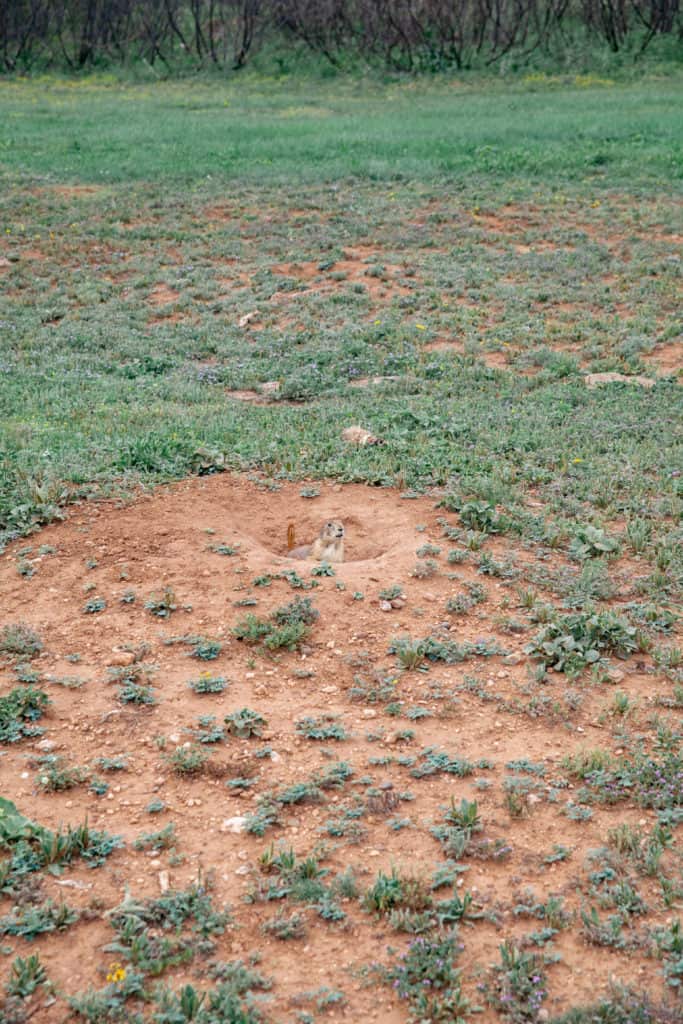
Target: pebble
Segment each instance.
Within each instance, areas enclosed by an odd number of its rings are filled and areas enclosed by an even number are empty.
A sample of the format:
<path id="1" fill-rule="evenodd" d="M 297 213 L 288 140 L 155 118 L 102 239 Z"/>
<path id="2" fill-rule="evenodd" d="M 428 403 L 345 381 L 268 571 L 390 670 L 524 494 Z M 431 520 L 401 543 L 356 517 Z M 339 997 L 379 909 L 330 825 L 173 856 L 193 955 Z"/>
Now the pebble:
<path id="1" fill-rule="evenodd" d="M 379 603 L 379 607 L 381 611 L 386 612 L 390 612 L 392 609 L 392 602 L 385 600 L 381 600 Z"/>
<path id="2" fill-rule="evenodd" d="M 247 817 L 238 815 L 230 818 L 224 819 L 220 827 L 220 832 L 238 834 L 243 832 L 247 821 Z"/>
<path id="3" fill-rule="evenodd" d="M 167 892 L 170 886 L 170 882 L 169 873 L 166 869 L 159 872 L 158 878 L 160 891 L 163 893 Z"/>
<path id="4" fill-rule="evenodd" d="M 56 748 L 57 744 L 53 741 L 48 739 L 42 739 L 36 744 L 36 748 L 42 752 L 48 753 L 52 751 Z"/>
<path id="5" fill-rule="evenodd" d="M 503 658 L 503 664 L 509 666 L 514 666 L 519 664 L 523 661 L 522 655 L 514 653 Z"/>

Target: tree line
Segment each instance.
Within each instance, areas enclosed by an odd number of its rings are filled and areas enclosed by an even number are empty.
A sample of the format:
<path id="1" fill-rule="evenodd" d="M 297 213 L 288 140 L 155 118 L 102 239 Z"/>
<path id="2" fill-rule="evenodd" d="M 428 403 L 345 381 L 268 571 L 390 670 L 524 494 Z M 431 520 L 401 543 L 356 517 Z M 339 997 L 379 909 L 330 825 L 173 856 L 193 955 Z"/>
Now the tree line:
<path id="1" fill-rule="evenodd" d="M 5 72 L 26 71 L 39 66 L 76 69 L 140 60 L 174 67 L 183 62 L 201 66 L 242 68 L 265 42 L 302 44 L 339 67 L 351 56 L 405 71 L 439 70 L 493 64 L 512 52 L 528 59 L 536 50 L 569 43 L 578 31 L 617 52 L 627 44 L 642 52 L 656 35 L 673 33 L 683 41 L 680 0 L 0 0 L 0 65 Z"/>

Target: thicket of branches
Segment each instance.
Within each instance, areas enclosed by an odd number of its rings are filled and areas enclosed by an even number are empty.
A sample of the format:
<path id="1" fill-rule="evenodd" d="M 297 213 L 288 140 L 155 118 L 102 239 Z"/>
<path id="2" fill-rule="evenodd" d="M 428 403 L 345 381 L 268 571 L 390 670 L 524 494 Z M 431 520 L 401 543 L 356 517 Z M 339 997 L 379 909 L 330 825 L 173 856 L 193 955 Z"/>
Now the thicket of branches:
<path id="1" fill-rule="evenodd" d="M 302 43 L 336 65 L 353 55 L 408 71 L 491 64 L 514 51 L 522 57 L 567 39 L 579 30 L 617 52 L 627 44 L 643 50 L 657 34 L 675 33 L 683 41 L 680 0 L 0 0 L 0 67 L 9 73 L 43 66 L 76 68 L 140 60 L 173 66 L 185 61 L 201 66 L 242 67 L 265 39 L 285 43 Z"/>

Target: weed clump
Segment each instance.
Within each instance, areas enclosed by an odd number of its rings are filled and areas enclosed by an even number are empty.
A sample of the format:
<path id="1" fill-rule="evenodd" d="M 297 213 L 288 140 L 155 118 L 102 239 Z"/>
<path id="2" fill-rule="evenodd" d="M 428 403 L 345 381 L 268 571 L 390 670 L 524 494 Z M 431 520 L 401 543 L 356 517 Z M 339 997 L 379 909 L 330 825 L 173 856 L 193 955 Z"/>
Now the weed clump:
<path id="1" fill-rule="evenodd" d="M 288 604 L 274 611 L 268 619 L 262 619 L 252 613 L 239 621 L 233 630 L 233 636 L 250 644 L 261 644 L 270 650 L 282 648 L 293 650 L 307 637 L 310 631 L 309 627 L 320 615 L 312 606 L 309 598 L 297 598 Z"/>
<path id="2" fill-rule="evenodd" d="M 33 687 L 17 687 L 4 697 L 0 697 L 0 743 L 15 743 L 26 737 L 34 737 L 42 734 L 42 728 L 29 724 L 41 718 L 50 701 L 49 697 L 42 691 Z"/>
<path id="3" fill-rule="evenodd" d="M 31 659 L 42 650 L 43 645 L 38 633 L 29 626 L 22 623 L 5 625 L 0 632 L 0 653 L 10 658 Z"/>
<path id="4" fill-rule="evenodd" d="M 605 655 L 612 653 L 620 657 L 624 657 L 640 648 L 636 629 L 613 612 L 603 611 L 598 613 L 579 613 L 567 615 L 548 622 L 532 641 L 524 648 L 525 652 L 542 661 L 545 666 L 572 676 L 578 675 L 586 666 L 598 664 Z"/>

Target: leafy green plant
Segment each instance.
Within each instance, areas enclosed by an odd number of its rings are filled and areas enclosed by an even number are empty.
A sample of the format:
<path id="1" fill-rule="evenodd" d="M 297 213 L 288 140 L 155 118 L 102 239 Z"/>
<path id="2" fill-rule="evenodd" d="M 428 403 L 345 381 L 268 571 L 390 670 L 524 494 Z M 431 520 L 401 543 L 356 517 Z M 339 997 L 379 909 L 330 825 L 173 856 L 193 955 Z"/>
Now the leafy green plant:
<path id="1" fill-rule="evenodd" d="M 167 758 L 167 762 L 174 773 L 180 776 L 189 776 L 201 774 L 208 760 L 208 754 L 201 747 L 191 746 L 187 747 L 181 746 L 175 749 Z"/>
<path id="2" fill-rule="evenodd" d="M 302 939 L 306 934 L 307 930 L 305 917 L 300 912 L 295 912 L 288 914 L 281 910 L 276 916 L 271 918 L 263 924 L 262 929 L 265 934 L 270 935 L 282 941 L 293 939 Z"/>
<path id="3" fill-rule="evenodd" d="M 65 757 L 50 754 L 39 758 L 37 762 L 38 768 L 37 782 L 45 792 L 55 792 L 67 790 L 83 784 L 90 777 L 87 769 L 76 766 L 70 766 Z"/>
<path id="4" fill-rule="evenodd" d="M 271 651 L 280 648 L 294 649 L 308 635 L 310 626 L 318 617 L 319 613 L 312 606 L 309 598 L 296 598 L 295 600 L 273 612 L 267 621 L 250 613 L 234 627 L 233 634 L 239 639 L 252 644 L 262 644 Z"/>
<path id="5" fill-rule="evenodd" d="M 605 611 L 591 614 L 581 613 L 567 615 L 550 622 L 543 629 L 525 648 L 525 652 L 543 661 L 546 666 L 551 667 L 556 671 L 576 675 L 587 666 L 598 663 L 603 655 L 613 653 L 623 657 L 638 649 L 637 630 L 614 613 Z"/>
<path id="6" fill-rule="evenodd" d="M 470 1006 L 462 991 L 461 971 L 453 965 L 462 948 L 458 943 L 456 935 L 453 931 L 442 936 L 420 936 L 411 941 L 407 951 L 398 959 L 397 963 L 386 970 L 385 977 L 400 998 L 406 1000 L 410 1009 L 411 1019 L 417 1021 L 429 1021 L 435 1024 L 463 1024 Z"/>
<path id="7" fill-rule="evenodd" d="M 199 636 L 191 638 L 189 641 L 192 647 L 191 656 L 199 660 L 206 661 L 215 660 L 221 652 L 223 646 L 220 642 Z"/>
<path id="8" fill-rule="evenodd" d="M 347 739 L 348 735 L 342 723 L 334 715 L 322 715 L 317 718 L 305 717 L 296 722 L 296 732 L 310 740 L 335 740 L 339 741 Z"/>
<path id="9" fill-rule="evenodd" d="M 41 934 L 65 930 L 79 919 L 78 911 L 70 907 L 65 903 L 56 904 L 53 900 L 49 899 L 39 905 L 30 905 L 23 907 L 15 907 L 11 914 L 0 918 L 0 935 L 12 935 L 31 941 Z"/>
<path id="10" fill-rule="evenodd" d="M 488 534 L 503 532 L 507 527 L 507 522 L 503 516 L 499 514 L 493 505 L 484 501 L 473 501 L 463 504 L 459 511 L 461 522 L 466 528 Z"/>
<path id="11" fill-rule="evenodd" d="M 8 995 L 24 999 L 33 993 L 39 985 L 45 982 L 47 978 L 46 972 L 40 961 L 38 954 L 33 954 L 26 958 L 16 957 L 12 965 L 10 976 L 6 985 Z"/>
<path id="12" fill-rule="evenodd" d="M 486 983 L 482 986 L 487 1002 L 502 1015 L 503 1019 L 518 1024 L 538 1020 L 538 1013 L 547 994 L 546 975 L 542 960 L 537 954 L 522 951 L 510 940 L 506 940 L 500 947 L 500 964 L 492 968 Z"/>
<path id="13" fill-rule="evenodd" d="M 167 826 L 157 832 L 143 833 L 133 841 L 133 848 L 137 850 L 161 850 L 168 849 L 176 845 L 177 839 L 174 822 L 170 822 Z"/>
<path id="14" fill-rule="evenodd" d="M 190 680 L 188 684 L 190 689 L 197 694 L 212 694 L 224 692 L 228 684 L 226 678 L 222 676 L 213 676 L 207 672 L 202 674 L 196 679 Z"/>
<path id="15" fill-rule="evenodd" d="M 259 737 L 263 735 L 263 730 L 267 724 L 266 719 L 259 713 L 246 707 L 229 714 L 224 719 L 228 732 L 242 738 Z"/>
<path id="16" fill-rule="evenodd" d="M 145 609 L 155 616 L 161 618 L 168 618 L 173 612 L 177 610 L 176 597 L 172 588 L 166 587 L 162 592 L 152 593 L 145 603 Z"/>
<path id="17" fill-rule="evenodd" d="M 0 743 L 15 743 L 26 737 L 34 737 L 42 733 L 42 729 L 31 724 L 41 718 L 46 709 L 51 702 L 47 694 L 36 688 L 28 686 L 12 689 L 8 695 L 0 697 Z"/>
<path id="18" fill-rule="evenodd" d="M 608 557 L 615 555 L 619 549 L 619 543 L 617 539 L 608 536 L 604 530 L 590 525 L 577 527 L 569 549 L 570 556 L 580 561 L 587 558 Z"/>

